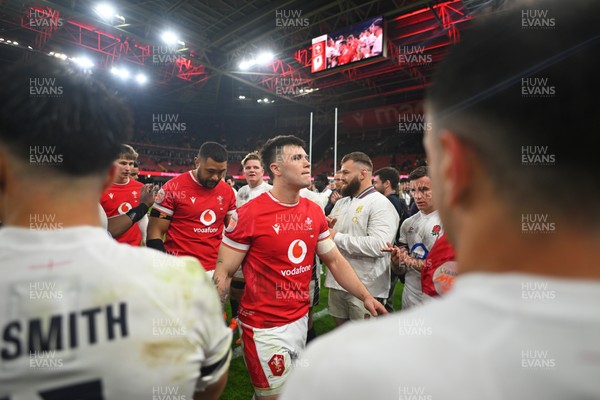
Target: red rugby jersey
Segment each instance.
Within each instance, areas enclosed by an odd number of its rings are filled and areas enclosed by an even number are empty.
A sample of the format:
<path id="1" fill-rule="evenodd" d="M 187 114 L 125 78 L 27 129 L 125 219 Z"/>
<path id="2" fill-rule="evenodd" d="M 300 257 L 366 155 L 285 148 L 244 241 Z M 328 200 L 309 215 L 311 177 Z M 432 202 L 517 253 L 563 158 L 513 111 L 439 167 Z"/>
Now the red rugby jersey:
<path id="1" fill-rule="evenodd" d="M 196 180 L 195 171 L 189 171 L 170 180 L 162 186 L 157 196 L 154 208 L 172 217 L 164 244 L 165 249 L 170 253 L 179 256 L 186 255 L 196 257 L 207 271 L 214 271 L 226 215 L 234 213 L 235 207 L 235 195 L 230 185 L 221 180 L 214 189 L 205 188 Z"/>
<path id="2" fill-rule="evenodd" d="M 242 267 L 246 283 L 239 309 L 239 318 L 243 323 L 258 328 L 267 328 L 285 325 L 299 319 L 309 311 L 309 286 L 317 243 L 329 237 L 328 225 L 322 210 L 317 204 L 301 196 L 296 204 L 285 204 L 280 202 L 268 192 L 261 195 L 238 209 L 223 236 L 223 244 L 238 251 L 247 252 Z"/>
<path id="3" fill-rule="evenodd" d="M 142 183 L 129 178 L 128 182 L 123 184 L 113 183 L 109 189 L 101 196 L 100 202 L 108 218 L 124 214 L 140 204 L 139 200 L 143 184 Z M 126 232 L 116 238 L 119 243 L 126 243 L 135 246 L 139 246 L 143 237 L 137 223 L 131 226 Z"/>

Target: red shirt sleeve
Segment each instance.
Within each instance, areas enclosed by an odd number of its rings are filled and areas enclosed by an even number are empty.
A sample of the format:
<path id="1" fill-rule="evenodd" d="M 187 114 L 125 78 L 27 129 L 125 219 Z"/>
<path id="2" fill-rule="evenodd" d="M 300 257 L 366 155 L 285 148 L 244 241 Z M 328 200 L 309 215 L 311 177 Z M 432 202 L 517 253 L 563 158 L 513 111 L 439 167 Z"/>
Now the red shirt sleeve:
<path id="1" fill-rule="evenodd" d="M 251 244 L 254 231 L 254 224 L 249 207 L 241 207 L 240 209 L 234 210 L 229 224 L 224 230 L 222 243 L 229 247 L 239 251 L 246 252 L 249 250 Z"/>
<path id="2" fill-rule="evenodd" d="M 176 208 L 175 199 L 176 197 L 173 192 L 173 188 L 172 179 L 162 186 L 158 193 L 153 207 L 159 211 L 171 216 L 173 215 Z"/>
<path id="3" fill-rule="evenodd" d="M 236 199 L 235 192 L 230 187 L 230 194 L 231 192 L 230 201 L 228 206 L 228 210 L 227 214 L 231 214 L 235 211 L 236 207 Z"/>

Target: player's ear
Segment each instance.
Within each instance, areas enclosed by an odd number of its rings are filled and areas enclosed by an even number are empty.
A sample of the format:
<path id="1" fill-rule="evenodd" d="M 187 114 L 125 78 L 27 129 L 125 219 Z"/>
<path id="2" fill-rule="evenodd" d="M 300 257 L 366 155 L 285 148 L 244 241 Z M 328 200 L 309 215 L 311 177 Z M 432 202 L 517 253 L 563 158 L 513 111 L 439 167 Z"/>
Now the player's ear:
<path id="1" fill-rule="evenodd" d="M 361 169 L 359 175 L 361 181 L 367 178 L 368 174 L 368 171 L 365 169 Z"/>
<path id="2" fill-rule="evenodd" d="M 200 164 L 200 160 L 199 157 L 195 156 L 194 159 L 195 167 L 198 168 L 199 168 Z"/>
<path id="3" fill-rule="evenodd" d="M 462 140 L 452 131 L 444 130 L 440 135 L 440 161 L 441 181 L 444 187 L 444 192 L 447 194 L 446 199 L 449 204 L 445 205 L 447 207 L 456 207 L 457 204 L 465 201 L 467 197 L 470 197 L 470 193 L 473 189 L 472 182 L 474 182 L 473 172 L 475 168 L 481 168 L 475 165 L 475 157 L 473 149 Z"/>
<path id="4" fill-rule="evenodd" d="M 269 165 L 270 170 L 272 171 L 274 175 L 281 175 L 281 173 L 280 168 L 278 163 L 274 162 Z"/>

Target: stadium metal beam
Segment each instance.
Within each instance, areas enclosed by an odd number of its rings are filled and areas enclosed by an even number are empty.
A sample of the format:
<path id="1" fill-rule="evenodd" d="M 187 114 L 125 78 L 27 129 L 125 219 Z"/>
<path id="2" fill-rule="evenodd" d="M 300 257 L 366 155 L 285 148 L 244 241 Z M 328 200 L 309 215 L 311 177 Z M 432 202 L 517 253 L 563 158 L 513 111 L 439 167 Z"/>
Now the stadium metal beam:
<path id="1" fill-rule="evenodd" d="M 316 16 L 321 17 L 315 23 L 322 23 L 353 11 L 364 17 L 368 11 L 360 12 L 367 7 L 370 9 L 378 2 L 375 0 L 366 2 L 357 5 L 350 1 L 346 2 L 340 1 L 336 3 L 325 5 L 313 10 L 305 15 L 308 18 Z M 278 76 L 266 77 L 262 77 L 260 84 L 265 86 L 273 93 L 274 84 L 272 83 L 287 76 L 291 76 L 300 81 L 305 81 L 312 82 L 319 78 L 301 72 L 301 68 L 295 68 L 286 63 L 289 67 L 281 70 Z M 339 85 L 357 81 L 351 78 L 357 73 L 353 67 L 344 71 L 341 75 L 346 75 L 346 79 L 339 79 L 337 83 Z M 381 92 L 376 82 L 368 78 L 364 78 L 369 80 L 365 83 L 361 83 L 362 87 L 372 91 L 376 94 Z M 429 1 L 423 0 L 403 7 L 405 10 L 409 10 L 430 5 Z M 258 36 L 254 36 L 250 43 L 259 42 L 264 38 L 274 34 L 277 29 L 272 29 Z M 287 34 L 279 35 L 278 42 L 285 42 L 287 38 L 293 35 L 298 39 L 297 31 Z M 331 15 L 325 15 L 325 11 L 335 6 L 339 6 L 339 11 Z M 307 28 L 302 43 L 310 41 L 311 37 L 310 31 Z M 417 77 L 423 84 L 423 78 L 417 72 L 413 70 L 411 75 Z M 386 16 L 393 15 L 403 11 L 397 10 L 383 14 Z M 223 69 L 230 67 L 232 63 L 220 66 Z M 239 52 L 239 47 L 227 53 Z M 286 47 L 282 52 L 290 49 L 290 47 Z M 305 56 L 308 62 L 308 50 Z M 297 49 L 298 44 L 297 42 L 293 45 Z M 337 18 L 335 23 L 339 23 L 339 18 Z M 312 86 L 320 86 L 317 84 L 312 84 Z M 282 59 L 280 63 L 285 63 Z"/>

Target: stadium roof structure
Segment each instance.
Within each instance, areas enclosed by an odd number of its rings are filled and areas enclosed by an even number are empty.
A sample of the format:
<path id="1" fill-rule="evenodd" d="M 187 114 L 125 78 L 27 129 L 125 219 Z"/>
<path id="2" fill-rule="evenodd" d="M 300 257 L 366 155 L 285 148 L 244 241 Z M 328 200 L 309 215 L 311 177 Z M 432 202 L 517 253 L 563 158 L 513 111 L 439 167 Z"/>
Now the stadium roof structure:
<path id="1" fill-rule="evenodd" d="M 318 112 L 334 105 L 344 105 L 350 109 L 355 104 L 374 106 L 408 101 L 422 97 L 437 62 L 442 59 L 451 45 L 457 41 L 474 14 L 500 5 L 504 1 L 464 0 L 433 1 L 429 0 L 353 0 L 324 1 L 286 0 L 277 1 L 261 0 L 127 0 L 113 3 L 116 16 L 106 19 L 93 10 L 99 2 L 87 0 L 52 0 L 48 1 L 14 0 L 0 0 L 0 38 L 19 42 L 19 46 L 0 46 L 0 59 L 4 62 L 29 57 L 31 52 L 58 53 L 75 57 L 84 53 L 92 59 L 97 68 L 109 69 L 118 66 L 131 69 L 133 73 L 142 72 L 149 77 L 144 96 L 158 103 L 177 103 L 201 113 L 215 113 L 219 108 L 237 106 L 264 98 L 277 101 L 277 108 L 289 106 L 302 107 Z M 388 56 L 371 64 L 337 69 L 316 74 L 311 73 L 311 39 L 377 16 L 383 16 L 387 26 L 385 41 Z M 404 46 L 419 46 L 432 62 L 414 64 L 401 62 L 399 51 Z M 274 59 L 266 64 L 245 70 L 240 69 L 239 62 L 266 49 L 274 53 Z M 160 38 L 167 29 L 176 33 L 179 43 L 169 47 Z M 277 85 L 284 81 L 289 88 L 282 91 Z M 289 90 L 299 85 L 302 90 Z"/>

